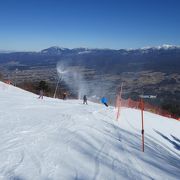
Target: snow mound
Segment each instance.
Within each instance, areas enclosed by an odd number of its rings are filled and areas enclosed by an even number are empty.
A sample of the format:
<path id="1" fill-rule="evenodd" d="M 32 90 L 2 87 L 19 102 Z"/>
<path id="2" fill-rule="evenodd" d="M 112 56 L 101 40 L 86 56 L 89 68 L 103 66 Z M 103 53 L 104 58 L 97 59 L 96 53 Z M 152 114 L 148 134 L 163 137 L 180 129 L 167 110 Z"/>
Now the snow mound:
<path id="1" fill-rule="evenodd" d="M 141 152 L 141 115 L 139 110 L 123 108 L 120 113 L 120 117 L 119 122 L 115 121 L 115 109 L 111 107 L 106 108 L 105 106 L 91 102 L 87 105 L 83 105 L 81 100 L 67 100 L 65 101 L 46 97 L 42 100 L 38 99 L 37 95 L 25 91 L 9 85 L 0 82 L 0 173 L 0 179 L 4 180 L 13 179 L 20 180 L 24 179 L 29 180 L 42 180 L 46 179 L 60 180 L 58 179 L 67 180 L 78 179 L 95 180 L 130 179 L 134 180 L 163 179 L 178 179 L 180 175 L 180 125 L 178 121 L 168 118 L 163 117 L 147 112 L 144 113 L 145 125 L 145 153 Z"/>

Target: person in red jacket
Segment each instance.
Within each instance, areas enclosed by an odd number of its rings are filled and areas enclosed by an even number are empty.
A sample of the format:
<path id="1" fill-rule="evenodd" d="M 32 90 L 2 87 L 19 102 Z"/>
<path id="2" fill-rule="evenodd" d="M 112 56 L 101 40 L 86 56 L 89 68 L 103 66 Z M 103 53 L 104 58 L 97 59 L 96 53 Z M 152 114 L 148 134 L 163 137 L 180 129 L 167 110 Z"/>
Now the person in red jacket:
<path id="1" fill-rule="evenodd" d="M 67 97 L 67 93 L 65 91 L 63 94 L 63 100 L 66 100 Z"/>

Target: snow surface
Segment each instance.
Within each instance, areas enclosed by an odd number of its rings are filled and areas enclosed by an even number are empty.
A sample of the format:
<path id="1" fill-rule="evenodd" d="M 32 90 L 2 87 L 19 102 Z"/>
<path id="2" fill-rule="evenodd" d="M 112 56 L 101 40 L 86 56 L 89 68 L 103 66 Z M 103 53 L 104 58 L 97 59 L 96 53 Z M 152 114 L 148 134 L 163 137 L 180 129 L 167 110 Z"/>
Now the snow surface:
<path id="1" fill-rule="evenodd" d="M 141 180 L 155 179 L 159 180 L 163 179 L 179 179 L 180 175 L 180 122 L 173 119 L 163 117 L 147 112 L 144 113 L 145 125 L 145 153 L 141 152 L 141 115 L 139 110 L 122 108 L 119 121 L 115 121 L 115 114 L 116 110 L 112 107 L 107 108 L 103 105 L 90 102 L 88 105 L 83 105 L 81 100 L 63 100 L 48 98 L 46 97 L 42 100 L 38 99 L 36 95 L 6 84 L 0 82 L 0 179 L 5 180 L 69 180 L 73 179 L 80 180 L 119 180 L 124 179 Z"/>

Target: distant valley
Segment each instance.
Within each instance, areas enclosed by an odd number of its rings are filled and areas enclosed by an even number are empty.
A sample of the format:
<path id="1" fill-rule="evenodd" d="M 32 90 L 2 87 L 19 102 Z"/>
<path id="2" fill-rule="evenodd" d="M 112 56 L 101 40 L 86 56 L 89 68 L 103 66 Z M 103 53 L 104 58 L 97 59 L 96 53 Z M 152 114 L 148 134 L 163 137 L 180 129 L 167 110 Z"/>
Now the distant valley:
<path id="1" fill-rule="evenodd" d="M 166 45 L 162 46 L 128 50 L 124 49 L 117 50 L 107 49 L 96 49 L 78 48 L 72 49 L 55 47 L 51 47 L 38 52 L 0 52 L 0 72 L 4 79 L 10 79 L 14 82 L 16 81 L 17 85 L 26 82 L 38 82 L 42 80 L 46 81 L 53 86 L 55 86 L 57 82 L 57 65 L 61 66 L 71 72 L 78 74 L 79 81 L 82 81 L 86 86 L 84 93 L 91 95 L 101 96 L 103 94 L 109 97 L 112 101 L 122 82 L 124 83 L 123 92 L 123 97 L 126 98 L 130 97 L 136 99 L 137 99 L 139 94 L 150 94 L 157 95 L 157 99 L 153 103 L 161 105 L 168 102 L 171 104 L 180 104 L 180 47 L 176 46 L 169 46 Z M 76 86 L 71 89 L 71 78 L 68 77 L 69 84 L 68 85 L 70 91 L 75 91 L 74 88 L 78 91 Z M 62 84 L 66 85 L 66 82 L 62 79 Z M 72 79 L 72 85 L 74 80 Z"/>

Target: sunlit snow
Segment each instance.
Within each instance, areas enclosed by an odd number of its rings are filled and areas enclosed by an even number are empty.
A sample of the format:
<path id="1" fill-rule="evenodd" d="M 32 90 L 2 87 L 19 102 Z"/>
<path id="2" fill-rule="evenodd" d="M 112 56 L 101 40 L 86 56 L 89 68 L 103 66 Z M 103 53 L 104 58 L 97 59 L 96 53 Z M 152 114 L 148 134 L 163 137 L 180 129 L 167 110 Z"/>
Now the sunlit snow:
<path id="1" fill-rule="evenodd" d="M 120 112 L 120 117 L 118 123 L 116 120 L 116 110 L 112 107 L 105 107 L 104 105 L 88 102 L 88 105 L 83 105 L 81 100 L 63 100 L 48 98 L 46 97 L 42 100 L 36 95 L 6 84 L 0 82 L 0 179 L 5 180 L 13 179 L 20 180 L 81 180 L 125 180 L 130 179 L 134 180 L 163 179 L 179 180 L 180 174 L 180 122 L 173 119 L 163 117 L 147 112 L 144 113 L 145 128 L 145 152 L 141 152 L 141 114 L 139 110 L 123 108 Z"/>

